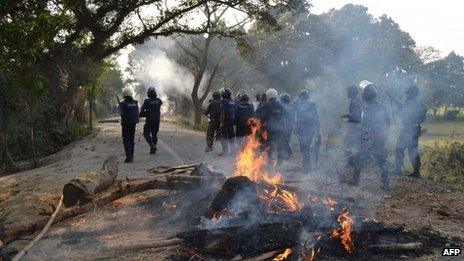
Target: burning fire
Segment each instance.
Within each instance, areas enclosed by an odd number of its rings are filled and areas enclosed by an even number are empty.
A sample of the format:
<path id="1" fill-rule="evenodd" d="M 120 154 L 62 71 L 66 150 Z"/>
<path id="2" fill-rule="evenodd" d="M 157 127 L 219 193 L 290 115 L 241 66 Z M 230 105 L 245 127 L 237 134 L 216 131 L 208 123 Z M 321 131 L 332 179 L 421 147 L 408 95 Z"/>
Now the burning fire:
<path id="1" fill-rule="evenodd" d="M 337 202 L 329 197 L 322 199 L 322 203 L 328 206 L 329 206 L 332 211 L 335 210 L 335 206 L 337 205 Z"/>
<path id="2" fill-rule="evenodd" d="M 340 224 L 340 228 L 335 230 L 331 232 L 331 238 L 339 238 L 346 251 L 349 253 L 354 253 L 355 248 L 353 239 L 354 231 L 353 221 L 347 209 L 345 209 L 340 215 L 338 218 L 338 223 Z"/>
<path id="3" fill-rule="evenodd" d="M 235 176 L 245 176 L 257 183 L 264 183 L 272 186 L 272 189 L 261 189 L 260 198 L 269 206 L 282 206 L 279 210 L 290 211 L 299 211 L 304 205 L 298 201 L 296 194 L 280 188 L 283 182 L 282 174 L 278 173 L 271 175 L 265 168 L 267 160 L 267 153 L 262 148 L 262 141 L 267 140 L 267 133 L 262 130 L 262 126 L 260 120 L 256 118 L 251 118 L 249 122 L 252 132 L 247 138 L 246 143 L 236 159 L 235 172 Z"/>
<path id="4" fill-rule="evenodd" d="M 282 261 L 287 259 L 292 252 L 292 249 L 291 248 L 287 248 L 285 251 L 274 258 L 273 261 Z"/>

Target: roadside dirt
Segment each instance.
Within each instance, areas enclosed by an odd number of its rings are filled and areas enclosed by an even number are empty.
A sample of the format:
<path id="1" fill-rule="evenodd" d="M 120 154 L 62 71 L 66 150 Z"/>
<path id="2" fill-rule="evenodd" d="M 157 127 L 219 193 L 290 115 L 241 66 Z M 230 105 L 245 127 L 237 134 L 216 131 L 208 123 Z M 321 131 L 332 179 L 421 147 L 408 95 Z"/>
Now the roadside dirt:
<path id="1" fill-rule="evenodd" d="M 123 198 L 108 206 L 97 208 L 92 212 L 54 225 L 47 236 L 34 247 L 25 260 L 101 259 L 136 260 L 168 259 L 169 254 L 176 249 L 168 248 L 146 250 L 135 253 L 109 253 L 104 251 L 105 247 L 132 242 L 140 242 L 171 237 L 184 228 L 183 218 L 180 213 L 188 213 L 192 195 L 179 195 L 172 192 L 154 190 Z M 283 165 L 281 170 L 287 180 L 301 189 L 303 196 L 319 195 L 317 196 L 332 195 L 351 199 L 341 203 L 356 210 L 355 215 L 369 216 L 379 221 L 405 226 L 411 230 L 425 228 L 439 232 L 443 235 L 464 238 L 464 191 L 446 185 L 424 180 L 415 180 L 404 177 L 392 176 L 392 191 L 386 192 L 379 189 L 377 170 L 367 170 L 363 176 L 362 187 L 352 188 L 338 181 L 340 170 L 336 167 L 341 164 L 335 159 L 323 158 L 317 171 L 304 177 L 299 171 L 298 152 L 296 148 L 294 158 Z M 116 155 L 121 163 L 124 159 L 119 125 L 115 123 L 97 124 L 95 134 L 68 146 L 60 152 L 70 157 L 40 168 L 0 178 L 0 223 L 7 223 L 27 219 L 33 219 L 52 213 L 52 205 L 58 202 L 62 186 L 78 173 L 97 170 L 108 156 Z M 204 137 L 202 133 L 185 129 L 170 123 L 163 123 L 159 135 L 158 154 L 148 155 L 149 149 L 141 134 L 142 124 L 137 127 L 136 141 L 135 162 L 131 164 L 120 164 L 119 178 L 130 177 L 153 167 L 161 165 L 176 165 L 203 162 L 210 163 L 217 171 L 232 175 L 234 157 L 218 157 L 219 148 L 217 144 L 213 153 L 204 153 Z M 15 240 L 11 247 L 19 249 L 33 237 L 29 236 Z M 172 203 L 179 205 L 176 209 L 165 207 Z M 294 149 L 298 144 L 293 139 Z"/>

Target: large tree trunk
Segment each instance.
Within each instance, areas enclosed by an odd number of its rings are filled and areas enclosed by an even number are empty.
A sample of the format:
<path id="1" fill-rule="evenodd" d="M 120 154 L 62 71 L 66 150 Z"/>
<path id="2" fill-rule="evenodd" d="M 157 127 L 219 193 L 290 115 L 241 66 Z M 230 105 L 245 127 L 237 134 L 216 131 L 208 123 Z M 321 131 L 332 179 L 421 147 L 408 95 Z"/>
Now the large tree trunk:
<path id="1" fill-rule="evenodd" d="M 105 161 L 102 167 L 99 171 L 87 173 L 82 173 L 68 183 L 64 185 L 63 190 L 63 202 L 65 207 L 69 207 L 74 206 L 80 204 L 84 204 L 91 201 L 92 197 L 97 193 L 102 191 L 109 187 L 116 180 L 118 173 L 118 165 L 117 158 L 113 156 L 105 160 Z"/>

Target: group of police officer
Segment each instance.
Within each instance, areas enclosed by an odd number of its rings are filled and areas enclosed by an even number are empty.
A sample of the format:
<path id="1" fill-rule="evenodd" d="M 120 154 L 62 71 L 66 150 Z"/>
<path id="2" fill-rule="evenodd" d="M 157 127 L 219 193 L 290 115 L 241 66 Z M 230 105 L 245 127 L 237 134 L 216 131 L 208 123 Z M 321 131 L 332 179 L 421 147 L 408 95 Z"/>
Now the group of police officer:
<path id="1" fill-rule="evenodd" d="M 268 160 L 280 164 L 291 157 L 292 151 L 289 144 L 291 135 L 294 131 L 299 141 L 301 156 L 302 172 L 308 174 L 311 170 L 310 147 L 315 138 L 315 148 L 321 141 L 319 117 L 317 107 L 310 99 L 310 94 L 308 90 L 300 91 L 296 100 L 292 104 L 288 94 L 284 93 L 280 94 L 274 89 L 269 89 L 264 93 L 257 95 L 257 105 L 250 104 L 248 93 L 240 92 L 234 100 L 231 91 L 225 87 L 221 92 L 215 91 L 207 108 L 204 112 L 209 119 L 206 135 L 207 146 L 205 152 L 213 151 L 213 143 L 215 139 L 220 140 L 222 151 L 219 155 L 227 155 L 234 154 L 237 143 L 243 137 L 251 134 L 249 119 L 254 118 L 259 119 L 263 130 L 267 135 L 263 142 L 264 148 L 268 153 Z M 344 151 L 346 164 L 353 168 L 353 178 L 348 183 L 354 186 L 358 186 L 360 182 L 360 174 L 367 161 L 374 158 L 381 171 L 381 188 L 389 189 L 389 172 L 387 162 L 387 151 L 386 146 L 388 135 L 387 131 L 392 122 L 385 106 L 377 100 L 377 87 L 369 81 L 363 81 L 357 86 L 352 85 L 347 88 L 347 95 L 350 100 L 348 114 L 341 116 L 347 119 L 348 129 L 344 141 Z M 155 155 L 160 119 L 160 108 L 163 102 L 157 97 L 155 88 L 149 87 L 147 93 L 147 98 L 140 109 L 131 89 L 126 87 L 123 91 L 123 100 L 119 105 L 119 112 L 121 116 L 122 134 L 127 163 L 132 162 L 134 157 L 134 142 L 135 128 L 141 116 L 146 118 L 143 134 L 150 147 L 150 153 Z M 418 141 L 421 134 L 421 124 L 425 119 L 426 107 L 419 98 L 419 89 L 413 85 L 406 89 L 407 98 L 404 103 L 394 102 L 393 114 L 401 117 L 401 126 L 395 150 L 395 173 L 403 173 L 404 151 L 408 150 L 409 158 L 414 170 L 409 176 L 419 177 L 421 164 L 418 148 Z M 359 88 L 364 89 L 359 99 Z M 276 152 L 276 159 L 272 156 Z"/>
<path id="2" fill-rule="evenodd" d="M 210 118 L 206 134 L 207 146 L 205 151 L 210 153 L 215 137 L 220 140 L 222 147 L 222 155 L 234 153 L 236 139 L 250 134 L 249 119 L 253 117 L 258 118 L 267 134 L 265 142 L 269 160 L 273 161 L 273 153 L 277 152 L 276 161 L 278 165 L 292 156 L 292 151 L 289 143 L 292 132 L 295 132 L 299 142 L 301 155 L 302 172 L 307 173 L 311 171 L 310 149 L 314 138 L 316 148 L 320 142 L 319 116 L 316 104 L 309 100 L 309 91 L 305 90 L 300 91 L 295 102 L 291 103 L 289 94 L 283 93 L 279 95 L 275 89 L 269 89 L 264 93 L 256 96 L 258 104 L 254 106 L 250 103 L 248 93 L 239 93 L 236 99 L 232 100 L 232 92 L 228 89 L 223 89 L 221 93 L 215 91 L 205 113 Z M 362 81 L 358 86 L 352 85 L 347 87 L 347 95 L 350 100 L 348 114 L 341 116 L 347 119 L 348 128 L 344 141 L 344 150 L 346 165 L 353 168 L 353 177 L 348 183 L 354 186 L 359 186 L 361 170 L 371 158 L 375 160 L 381 172 L 381 188 L 389 190 L 389 172 L 387 162 L 387 151 L 388 127 L 393 123 L 385 106 L 377 100 L 377 87 L 369 81 Z M 421 124 L 425 119 L 426 107 L 419 98 L 419 89 L 412 84 L 406 91 L 407 98 L 404 103 L 394 101 L 393 114 L 399 116 L 401 125 L 395 149 L 396 164 L 394 172 L 399 174 L 403 172 L 404 158 L 404 150 L 408 150 L 409 158 L 414 170 L 409 176 L 414 177 L 419 177 L 421 164 L 418 148 L 418 141 L 421 134 Z M 363 89 L 361 99 L 359 95 L 359 88 Z"/>
<path id="3" fill-rule="evenodd" d="M 141 117 L 145 117 L 146 119 L 143 131 L 143 135 L 150 147 L 150 154 L 155 154 L 157 150 L 157 140 L 158 142 L 157 134 L 159 130 L 160 118 L 160 110 L 162 102 L 157 96 L 155 88 L 151 87 L 148 88 L 147 93 L 148 98 L 144 100 L 144 102 L 139 111 L 138 101 L 134 99 L 134 95 L 131 88 L 125 87 L 122 92 L 123 100 L 120 102 L 118 108 L 121 118 L 122 134 L 123 142 L 126 158 L 124 162 L 129 163 L 133 162 L 134 156 L 134 150 L 135 142 L 134 144 L 136 125 Z"/>
<path id="4" fill-rule="evenodd" d="M 303 172 L 307 173 L 311 170 L 310 151 L 311 142 L 316 136 L 320 141 L 319 118 L 316 105 L 309 100 L 309 91 L 303 90 L 299 93 L 297 101 L 291 104 L 289 94 L 283 93 L 279 96 L 278 92 L 274 89 L 269 89 L 264 93 L 256 96 L 258 104 L 255 106 L 249 102 L 249 98 L 248 94 L 243 92 L 238 94 L 235 100 L 232 99 L 232 92 L 228 89 L 224 89 L 220 92 L 213 92 L 213 98 L 210 102 L 205 112 L 209 119 L 209 122 L 206 134 L 207 146 L 205 151 L 209 152 L 213 150 L 213 142 L 216 137 L 220 140 L 222 147 L 222 151 L 219 155 L 226 155 L 235 153 L 236 141 L 245 136 L 251 134 L 249 120 L 254 117 L 260 120 L 263 129 L 268 134 L 264 144 L 268 153 L 268 160 L 273 162 L 273 153 L 276 153 L 276 163 L 280 164 L 292 155 L 292 151 L 289 143 L 292 132 L 296 131 L 299 140 L 302 157 Z"/>

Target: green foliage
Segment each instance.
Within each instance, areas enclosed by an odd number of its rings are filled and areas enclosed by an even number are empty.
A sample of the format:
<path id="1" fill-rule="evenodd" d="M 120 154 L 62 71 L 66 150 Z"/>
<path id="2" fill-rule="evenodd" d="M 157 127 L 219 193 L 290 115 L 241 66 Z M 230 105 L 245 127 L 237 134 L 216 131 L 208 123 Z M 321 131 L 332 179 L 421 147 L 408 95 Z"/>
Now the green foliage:
<path id="1" fill-rule="evenodd" d="M 440 143 L 436 142 L 432 147 L 425 147 L 422 156 L 422 160 L 423 164 L 422 168 L 422 172 L 425 177 L 432 180 L 451 183 L 457 185 L 464 186 L 464 143 L 455 141 L 448 141 L 444 143 Z"/>

